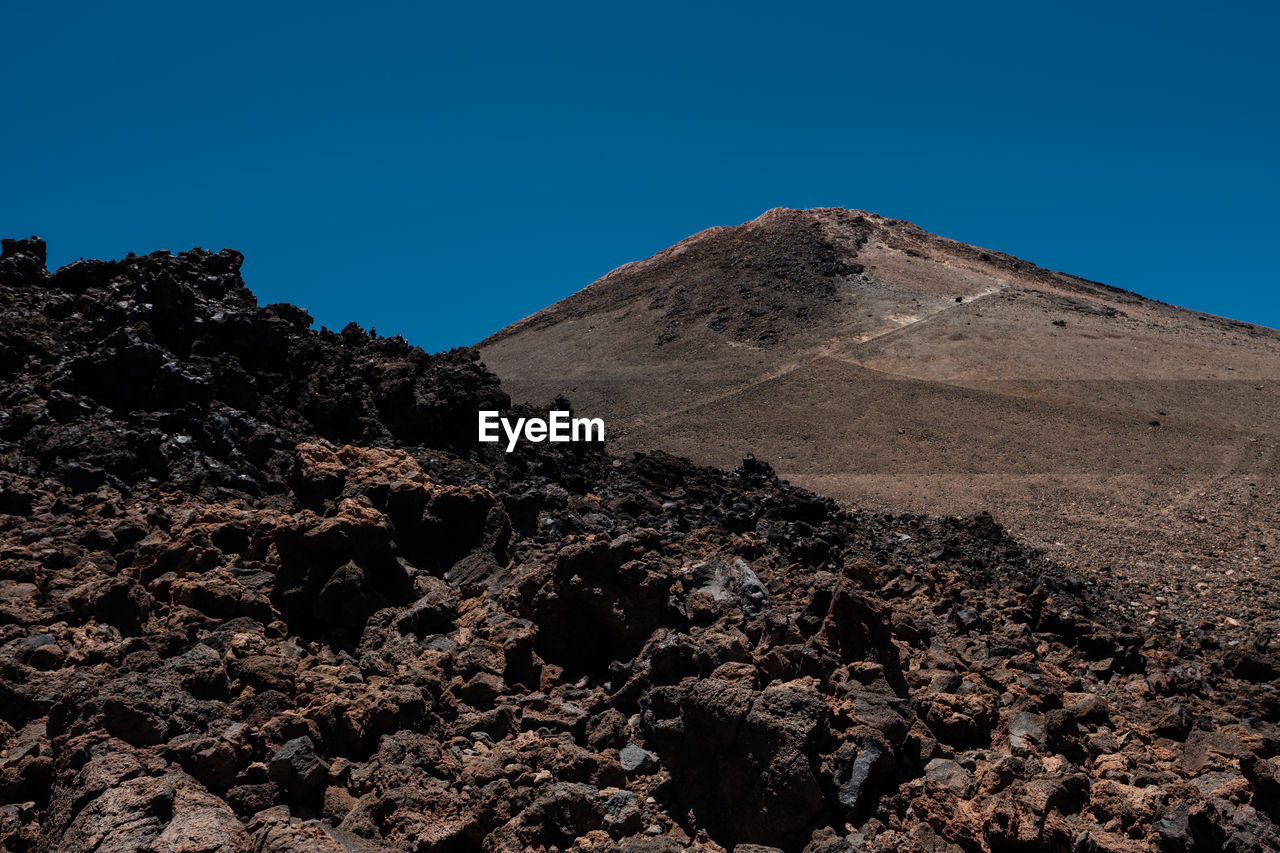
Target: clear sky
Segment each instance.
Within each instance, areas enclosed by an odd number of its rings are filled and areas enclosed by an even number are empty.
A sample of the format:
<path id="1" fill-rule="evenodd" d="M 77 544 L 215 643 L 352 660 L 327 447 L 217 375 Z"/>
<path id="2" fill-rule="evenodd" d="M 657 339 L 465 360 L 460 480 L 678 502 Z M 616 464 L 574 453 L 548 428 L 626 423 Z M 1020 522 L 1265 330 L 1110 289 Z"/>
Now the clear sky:
<path id="1" fill-rule="evenodd" d="M 0 234 L 49 239 L 51 264 L 151 250 L 234 247 L 246 253 L 245 277 L 262 302 L 295 301 L 332 329 L 352 320 L 432 349 L 467 344 L 584 286 L 613 267 L 648 255 L 706 226 L 743 222 L 772 207 L 846 206 L 910 220 L 929 230 L 1200 310 L 1280 327 L 1280 278 L 1276 271 L 1280 184 L 1280 5 L 1272 2 L 882 3 L 333 3 L 19 3 L 4 9 L 0 116 Z"/>

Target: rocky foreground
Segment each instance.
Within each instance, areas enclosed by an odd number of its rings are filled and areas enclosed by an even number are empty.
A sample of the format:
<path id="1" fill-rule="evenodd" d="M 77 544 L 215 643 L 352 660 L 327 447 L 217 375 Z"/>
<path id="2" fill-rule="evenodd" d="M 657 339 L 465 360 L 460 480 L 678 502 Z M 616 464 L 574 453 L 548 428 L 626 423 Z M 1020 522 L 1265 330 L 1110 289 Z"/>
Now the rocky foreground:
<path id="1" fill-rule="evenodd" d="M 965 519 L 858 513 L 786 484 L 753 459 L 726 473 L 660 454 L 612 458 L 603 447 L 524 447 L 509 455 L 474 442 L 476 409 L 510 406 L 496 379 L 466 349 L 437 355 L 356 329 L 314 332 L 305 311 L 286 305 L 259 307 L 240 279 L 238 253 L 166 253 L 45 270 L 42 242 L 5 240 L 0 281 L 0 845 L 10 851 L 732 851 L 1271 850 L 1280 848 L 1280 781 L 1276 637 L 1223 642 L 1203 624 L 1095 622 L 1112 601 L 1106 578 L 1086 578 L 1021 546 L 983 515 Z"/>

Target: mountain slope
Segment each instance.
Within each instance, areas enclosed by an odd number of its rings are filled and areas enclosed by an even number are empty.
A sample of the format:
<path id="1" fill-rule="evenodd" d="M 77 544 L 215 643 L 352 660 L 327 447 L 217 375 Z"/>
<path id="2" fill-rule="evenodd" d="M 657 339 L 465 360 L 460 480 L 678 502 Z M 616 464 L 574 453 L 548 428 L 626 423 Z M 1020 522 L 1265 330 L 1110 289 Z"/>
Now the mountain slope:
<path id="1" fill-rule="evenodd" d="M 1155 625 L 1113 610 L 1124 598 L 1025 547 L 984 514 L 961 518 L 855 512 L 781 481 L 756 459 L 721 472 L 661 453 L 612 456 L 601 446 L 522 444 L 511 455 L 474 440 L 477 408 L 510 409 L 496 378 L 463 349 L 436 355 L 358 329 L 312 332 L 306 312 L 288 305 L 259 306 L 239 277 L 239 253 L 191 251 L 45 269 L 42 242 L 4 241 L 0 265 L 0 703 L 0 850 L 130 853 L 134 851 L 436 853 L 733 853 L 768 845 L 785 853 L 1156 849 L 1266 851 L 1277 849 L 1279 645 L 1272 636 L 1233 646 L 1211 627 L 1163 615 Z"/>
<path id="2" fill-rule="evenodd" d="M 1280 478 L 1280 333 L 1199 314 L 926 233 L 913 225 L 854 210 L 772 210 L 743 226 L 710 229 L 643 261 L 621 267 L 587 288 L 481 342 L 482 356 L 515 399 L 538 403 L 564 393 L 580 411 L 608 419 L 611 439 L 630 447 L 659 447 L 719 466 L 750 452 L 770 462 L 783 476 L 854 506 L 945 513 L 988 511 L 1050 554 L 1131 580 L 1135 613 L 1164 608 L 1165 586 L 1191 591 L 1206 578 L 1232 594 L 1205 596 L 1187 606 L 1207 618 L 1272 618 L 1251 602 L 1251 588 L 1274 586 L 1271 559 L 1280 522 L 1274 490 Z"/>

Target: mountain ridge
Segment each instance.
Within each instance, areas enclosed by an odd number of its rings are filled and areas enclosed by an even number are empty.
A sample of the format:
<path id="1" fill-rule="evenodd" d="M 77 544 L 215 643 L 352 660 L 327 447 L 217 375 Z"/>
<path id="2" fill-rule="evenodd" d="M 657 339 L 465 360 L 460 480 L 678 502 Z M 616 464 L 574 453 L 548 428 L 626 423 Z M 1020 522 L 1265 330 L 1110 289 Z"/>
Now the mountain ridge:
<path id="1" fill-rule="evenodd" d="M 486 337 L 477 346 L 491 345 L 521 332 L 557 322 L 558 311 L 585 297 L 598 295 L 598 291 L 607 289 L 618 280 L 632 275 L 649 273 L 653 267 L 677 258 L 702 243 L 723 237 L 732 232 L 766 224 L 772 220 L 789 217 L 851 217 L 855 222 L 895 235 L 900 239 L 913 239 L 963 253 L 989 264 L 1009 270 L 1029 273 L 1046 279 L 1076 283 L 1085 292 L 1102 292 L 1122 299 L 1135 298 L 1154 305 L 1188 311 L 1208 319 L 1224 322 L 1233 326 L 1280 334 L 1266 326 L 1183 307 L 1098 281 L 1051 269 L 1011 254 L 966 243 L 932 233 L 906 220 L 893 219 L 865 210 L 838 208 L 813 208 L 803 209 L 779 207 L 769 209 L 757 217 L 737 226 L 711 226 L 647 257 L 620 265 L 584 287 L 550 305 L 516 321 Z"/>
<path id="2" fill-rule="evenodd" d="M 1252 583 L 1268 584 L 1278 516 L 1266 489 L 1280 477 L 1280 331 L 1182 308 L 925 232 L 916 226 L 859 211 L 826 208 L 809 211 L 776 209 L 740 226 L 710 229 L 646 261 L 625 265 L 579 292 L 480 342 L 481 355 L 515 399 L 537 404 L 562 394 L 584 412 L 605 417 L 620 447 L 657 447 L 717 466 L 751 452 L 775 466 L 781 476 L 855 507 L 951 514 L 988 510 L 1035 545 L 1101 572 L 1121 571 L 1138 601 L 1153 604 L 1166 577 L 1192 588 L 1204 571 L 1227 572 L 1242 558 Z M 1205 618 L 1228 619 L 1237 599 L 1229 596 L 1221 608 L 1207 601 Z M 1145 529 L 1160 518 L 1162 543 Z"/>

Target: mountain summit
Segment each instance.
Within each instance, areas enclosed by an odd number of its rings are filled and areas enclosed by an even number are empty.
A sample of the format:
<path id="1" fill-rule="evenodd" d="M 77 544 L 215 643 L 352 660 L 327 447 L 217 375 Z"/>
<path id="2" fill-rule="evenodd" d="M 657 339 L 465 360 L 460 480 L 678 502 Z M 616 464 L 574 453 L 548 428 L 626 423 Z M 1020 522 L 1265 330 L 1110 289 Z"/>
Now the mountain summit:
<path id="1" fill-rule="evenodd" d="M 1280 332 L 1159 303 L 1127 291 L 1039 267 L 1012 256 L 938 237 L 906 222 L 844 209 L 773 210 L 741 226 L 707 229 L 645 260 L 622 266 L 580 291 L 484 340 L 481 354 L 515 399 L 542 402 L 564 393 L 581 411 L 609 419 L 610 436 L 626 447 L 660 447 L 720 466 L 753 452 L 792 480 L 856 507 L 947 513 L 989 511 L 1048 553 L 1134 580 L 1136 605 L 1154 607 L 1166 577 L 1193 589 L 1207 571 L 1236 570 L 1265 585 L 1279 519 L 1271 486 L 1278 478 Z M 1232 595 L 1207 603 L 1212 618 L 1228 618 L 1237 605 Z"/>

